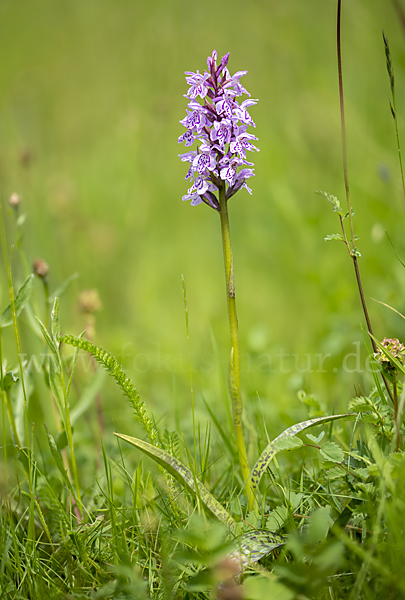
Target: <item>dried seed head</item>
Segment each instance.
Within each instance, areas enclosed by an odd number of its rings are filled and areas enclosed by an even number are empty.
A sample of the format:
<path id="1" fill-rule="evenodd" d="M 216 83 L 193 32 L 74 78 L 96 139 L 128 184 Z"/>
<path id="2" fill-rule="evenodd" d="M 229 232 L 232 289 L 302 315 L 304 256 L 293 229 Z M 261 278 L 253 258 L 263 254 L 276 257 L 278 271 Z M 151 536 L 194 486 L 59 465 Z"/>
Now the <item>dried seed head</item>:
<path id="1" fill-rule="evenodd" d="M 9 204 L 15 208 L 19 206 L 20 202 L 20 198 L 18 194 L 14 193 L 10 196 L 9 200 Z"/>
<path id="2" fill-rule="evenodd" d="M 49 267 L 47 263 L 41 259 L 36 259 L 33 264 L 33 270 L 34 274 L 43 279 L 47 277 L 49 271 Z"/>
<path id="3" fill-rule="evenodd" d="M 99 294 L 97 289 L 88 289 L 82 291 L 79 296 L 78 304 L 80 312 L 87 314 L 92 314 L 98 311 L 102 308 L 102 304 L 100 299 Z"/>

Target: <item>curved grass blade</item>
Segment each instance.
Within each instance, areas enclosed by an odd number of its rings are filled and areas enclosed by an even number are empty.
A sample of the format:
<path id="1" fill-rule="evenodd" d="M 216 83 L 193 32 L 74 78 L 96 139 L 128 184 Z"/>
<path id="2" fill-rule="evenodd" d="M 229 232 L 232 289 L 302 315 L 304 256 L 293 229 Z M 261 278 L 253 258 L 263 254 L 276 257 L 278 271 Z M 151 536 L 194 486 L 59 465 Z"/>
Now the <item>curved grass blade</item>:
<path id="1" fill-rule="evenodd" d="M 316 418 L 294 425 L 284 431 L 267 446 L 260 456 L 253 469 L 250 476 L 251 488 L 253 490 L 257 488 L 264 473 L 278 451 L 286 448 L 285 442 L 288 438 L 292 438 L 302 431 L 313 426 L 324 423 L 343 418 L 356 417 L 356 414 L 346 413 L 348 414 L 343 414 Z"/>
<path id="2" fill-rule="evenodd" d="M 243 535 L 237 540 L 238 544 L 238 549 L 228 556 L 239 561 L 241 568 L 258 561 L 275 549 L 285 544 L 286 542 L 285 538 L 266 530 L 254 530 Z"/>
<path id="3" fill-rule="evenodd" d="M 142 440 L 129 436 L 117 433 L 113 434 L 132 445 L 150 457 L 167 471 L 184 487 L 188 489 L 200 499 L 209 511 L 221 521 L 225 523 L 230 527 L 234 526 L 235 522 L 231 516 L 201 482 L 194 476 L 190 469 L 173 456 L 160 448 L 158 448 Z"/>
<path id="4" fill-rule="evenodd" d="M 34 275 L 30 274 L 26 279 L 18 291 L 15 297 L 14 302 L 16 317 L 18 317 L 24 307 L 27 303 L 31 295 L 34 283 Z M 13 310 L 11 302 L 6 308 L 2 311 L 0 321 L 0 328 L 3 328 L 12 325 L 14 321 L 13 318 Z"/>

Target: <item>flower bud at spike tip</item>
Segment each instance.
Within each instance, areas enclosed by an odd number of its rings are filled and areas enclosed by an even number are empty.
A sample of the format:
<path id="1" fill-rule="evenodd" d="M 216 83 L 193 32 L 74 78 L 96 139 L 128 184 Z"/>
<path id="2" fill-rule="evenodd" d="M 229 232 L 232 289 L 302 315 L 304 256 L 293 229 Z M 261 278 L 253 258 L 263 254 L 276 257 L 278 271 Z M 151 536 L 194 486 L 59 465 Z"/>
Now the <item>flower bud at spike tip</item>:
<path id="1" fill-rule="evenodd" d="M 45 279 L 47 276 L 49 271 L 49 267 L 47 263 L 41 259 L 36 259 L 33 264 L 33 273 L 42 279 Z"/>
<path id="2" fill-rule="evenodd" d="M 79 296 L 78 303 L 79 311 L 85 314 L 90 314 L 94 313 L 98 311 L 102 308 L 102 304 L 100 299 L 99 294 L 97 289 L 88 289 L 82 291 Z"/>
<path id="3" fill-rule="evenodd" d="M 9 204 L 15 208 L 16 208 L 19 206 L 20 202 L 20 198 L 18 194 L 14 193 L 10 196 L 9 200 Z"/>
<path id="4" fill-rule="evenodd" d="M 251 194 L 251 190 L 246 183 L 247 179 L 254 176 L 253 163 L 248 161 L 246 152 L 259 151 L 251 140 L 258 140 L 256 136 L 247 132 L 248 126 L 256 127 L 247 109 L 256 104 L 257 100 L 250 99 L 250 95 L 239 81 L 248 71 L 238 71 L 232 77 L 227 68 L 229 53 L 225 54 L 217 68 L 217 54 L 215 50 L 207 60 L 207 70 L 202 75 L 197 69 L 196 73 L 186 71 L 186 81 L 190 87 L 185 97 L 189 99 L 187 116 L 179 122 L 188 130 L 178 138 L 179 143 L 184 142 L 187 148 L 197 143 L 201 144 L 198 148 L 179 155 L 182 161 L 191 163 L 186 178 L 192 182 L 187 194 L 183 196 L 182 200 L 190 200 L 193 206 L 204 203 L 219 211 L 220 204 L 218 198 L 219 187 L 225 185 L 227 200 L 243 187 Z M 246 94 L 249 98 L 239 103 L 236 98 Z M 199 97 L 204 103 L 198 102 Z"/>

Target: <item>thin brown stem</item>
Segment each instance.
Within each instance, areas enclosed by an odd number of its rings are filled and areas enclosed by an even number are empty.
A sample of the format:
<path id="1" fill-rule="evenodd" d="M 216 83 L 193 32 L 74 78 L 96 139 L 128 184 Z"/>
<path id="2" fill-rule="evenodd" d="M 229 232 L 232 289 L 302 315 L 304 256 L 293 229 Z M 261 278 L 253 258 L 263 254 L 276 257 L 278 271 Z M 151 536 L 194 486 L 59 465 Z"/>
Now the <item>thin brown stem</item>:
<path id="1" fill-rule="evenodd" d="M 339 90 L 341 125 L 342 144 L 344 177 L 346 194 L 349 214 L 352 248 L 354 251 L 355 244 L 355 240 L 353 218 L 350 196 L 349 183 L 348 177 L 347 162 L 346 137 L 345 118 L 343 87 L 342 67 L 341 50 L 341 0 L 338 0 L 337 25 L 337 48 L 338 68 Z"/>
<path id="2" fill-rule="evenodd" d="M 339 90 L 342 142 L 343 164 L 345 187 L 349 217 L 352 248 L 346 237 L 342 216 L 340 219 L 345 243 L 352 258 L 363 311 L 374 352 L 378 351 L 373 336 L 373 332 L 364 294 L 355 248 L 355 239 L 353 217 L 350 194 L 347 163 L 346 136 L 345 118 L 342 69 L 341 48 L 341 0 L 338 0 L 337 15 L 337 48 L 338 68 Z M 392 401 L 393 398 L 388 382 L 382 373 L 383 382 Z"/>

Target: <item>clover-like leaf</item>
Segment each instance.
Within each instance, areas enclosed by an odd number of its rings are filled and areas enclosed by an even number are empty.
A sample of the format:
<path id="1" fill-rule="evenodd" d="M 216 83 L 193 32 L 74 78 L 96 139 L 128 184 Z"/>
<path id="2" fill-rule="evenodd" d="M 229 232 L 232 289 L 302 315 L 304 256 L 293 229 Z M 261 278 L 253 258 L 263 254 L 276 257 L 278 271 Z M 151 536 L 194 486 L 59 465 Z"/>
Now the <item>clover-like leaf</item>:
<path id="1" fill-rule="evenodd" d="M 336 443 L 332 441 L 327 441 L 320 449 L 321 454 L 328 460 L 337 463 L 342 463 L 344 459 L 343 451 Z"/>

